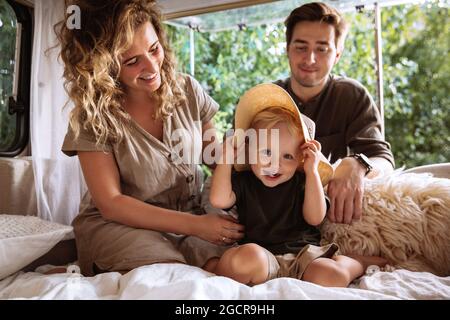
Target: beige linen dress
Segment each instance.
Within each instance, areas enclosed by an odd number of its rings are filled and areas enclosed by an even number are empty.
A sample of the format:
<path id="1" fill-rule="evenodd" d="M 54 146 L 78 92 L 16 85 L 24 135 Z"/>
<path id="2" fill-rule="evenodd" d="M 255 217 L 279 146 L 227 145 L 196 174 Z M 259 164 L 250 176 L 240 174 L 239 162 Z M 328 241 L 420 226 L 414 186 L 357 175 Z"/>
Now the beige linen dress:
<path id="1" fill-rule="evenodd" d="M 103 151 L 114 155 L 120 174 L 121 189 L 123 194 L 159 207 L 186 212 L 186 214 L 203 213 L 200 201 L 203 176 L 199 166 L 202 149 L 202 126 L 212 118 L 218 109 L 218 104 L 205 92 L 197 81 L 189 76 L 184 75 L 187 101 L 184 105 L 175 108 L 170 116 L 164 119 L 163 138 L 162 142 L 154 137 L 132 120 L 129 130 L 130 134 L 119 143 L 113 144 L 97 145 L 94 136 L 83 130 L 76 140 L 70 126 L 61 149 L 66 155 L 75 156 L 78 151 Z M 133 228 L 125 225 L 104 219 L 87 192 L 82 201 L 79 215 L 74 219 L 73 224 L 81 270 L 84 275 L 91 276 L 100 271 L 126 271 L 144 265 L 165 262 L 180 262 L 202 267 L 211 257 L 220 257 L 227 247 L 221 247 L 195 237 L 171 234 L 149 230 Z"/>

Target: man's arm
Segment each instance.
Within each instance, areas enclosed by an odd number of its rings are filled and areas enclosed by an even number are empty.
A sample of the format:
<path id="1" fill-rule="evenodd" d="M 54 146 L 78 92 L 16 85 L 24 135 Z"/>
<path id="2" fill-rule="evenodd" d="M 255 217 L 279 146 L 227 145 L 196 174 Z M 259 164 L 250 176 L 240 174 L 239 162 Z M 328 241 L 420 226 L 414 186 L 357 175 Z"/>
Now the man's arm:
<path id="1" fill-rule="evenodd" d="M 384 158 L 378 157 L 373 157 L 369 159 L 372 161 L 373 169 L 366 177 L 369 178 L 373 178 L 382 175 L 390 173 L 394 170 L 394 168 L 391 162 Z"/>
<path id="2" fill-rule="evenodd" d="M 335 170 L 334 176 L 328 187 L 328 194 L 331 202 L 328 214 L 328 218 L 333 222 L 350 224 L 354 220 L 359 220 L 362 215 L 362 204 L 364 189 L 364 178 L 369 178 L 373 178 L 381 174 L 386 174 L 393 171 L 392 164 L 387 160 L 383 158 L 370 158 L 373 165 L 373 170 L 365 177 L 366 169 L 354 158 L 349 157 L 343 159 L 339 165 Z"/>
<path id="3" fill-rule="evenodd" d="M 357 99 L 352 120 L 346 131 L 346 138 L 349 147 L 353 153 L 361 153 L 369 157 L 372 163 L 373 170 L 366 176 L 366 168 L 356 159 L 351 157 L 347 157 L 343 159 L 336 169 L 334 176 L 328 186 L 328 194 L 330 198 L 330 208 L 328 212 L 328 218 L 333 222 L 350 224 L 354 220 L 359 220 L 362 215 L 362 202 L 364 190 L 364 178 L 373 178 L 381 174 L 392 172 L 394 165 L 394 159 L 389 144 L 383 138 L 381 131 L 381 119 L 380 114 L 373 100 L 366 89 L 360 91 L 360 96 L 356 97 Z"/>

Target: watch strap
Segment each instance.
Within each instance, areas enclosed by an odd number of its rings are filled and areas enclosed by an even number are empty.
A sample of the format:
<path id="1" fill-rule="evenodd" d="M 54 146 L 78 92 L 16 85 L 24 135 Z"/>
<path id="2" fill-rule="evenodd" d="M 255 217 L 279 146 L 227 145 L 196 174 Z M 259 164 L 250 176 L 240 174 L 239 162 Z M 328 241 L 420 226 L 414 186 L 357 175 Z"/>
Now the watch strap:
<path id="1" fill-rule="evenodd" d="M 353 154 L 349 156 L 352 157 L 356 159 L 362 166 L 366 168 L 365 176 L 367 176 L 373 169 L 372 165 L 365 159 L 366 157 L 361 154 L 357 153 L 358 154 Z"/>

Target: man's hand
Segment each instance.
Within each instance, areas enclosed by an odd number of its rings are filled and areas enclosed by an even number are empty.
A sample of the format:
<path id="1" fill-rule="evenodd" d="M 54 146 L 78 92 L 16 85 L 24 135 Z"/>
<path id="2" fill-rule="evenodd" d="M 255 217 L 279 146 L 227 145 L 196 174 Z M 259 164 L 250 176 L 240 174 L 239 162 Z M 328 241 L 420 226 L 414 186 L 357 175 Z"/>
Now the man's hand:
<path id="1" fill-rule="evenodd" d="M 328 194 L 331 204 L 328 213 L 328 217 L 331 222 L 349 224 L 354 220 L 359 220 L 362 215 L 362 203 L 364 188 L 364 180 L 365 170 L 357 160 L 353 158 L 345 158 L 336 169 L 333 177 L 328 186 Z"/>

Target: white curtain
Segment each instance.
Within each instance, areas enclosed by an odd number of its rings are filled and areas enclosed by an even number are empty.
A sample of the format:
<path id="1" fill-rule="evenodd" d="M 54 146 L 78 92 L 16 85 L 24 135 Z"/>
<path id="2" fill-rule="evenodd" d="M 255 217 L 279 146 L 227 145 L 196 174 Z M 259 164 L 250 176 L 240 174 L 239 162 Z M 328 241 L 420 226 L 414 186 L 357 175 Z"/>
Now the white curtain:
<path id="1" fill-rule="evenodd" d="M 80 201 L 86 189 L 77 157 L 69 158 L 60 151 L 68 125 L 68 116 L 71 109 L 71 104 L 62 109 L 68 99 L 63 87 L 63 68 L 61 62 L 58 58 L 59 48 L 50 49 L 58 43 L 52 26 L 62 19 L 65 9 L 63 0 L 35 0 L 35 23 L 31 83 L 31 114 L 30 127 L 32 155 L 38 210 L 38 216 L 44 219 L 69 225 L 78 212 Z"/>

